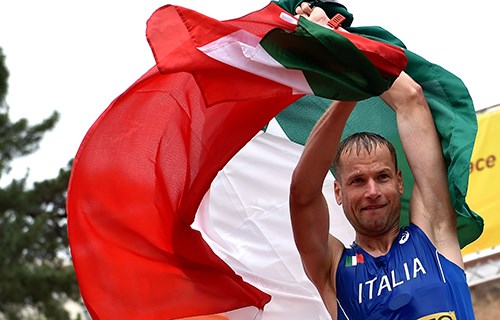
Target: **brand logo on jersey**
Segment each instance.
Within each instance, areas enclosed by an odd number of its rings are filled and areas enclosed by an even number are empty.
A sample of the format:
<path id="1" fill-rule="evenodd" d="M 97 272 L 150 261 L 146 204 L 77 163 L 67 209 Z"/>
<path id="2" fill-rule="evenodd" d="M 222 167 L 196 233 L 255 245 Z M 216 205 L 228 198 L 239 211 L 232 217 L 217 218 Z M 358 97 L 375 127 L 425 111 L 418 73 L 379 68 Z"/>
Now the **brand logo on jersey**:
<path id="1" fill-rule="evenodd" d="M 404 231 L 401 236 L 400 241 L 399 239 L 399 244 L 403 244 L 406 243 L 410 236 L 410 233 L 408 231 Z"/>
<path id="2" fill-rule="evenodd" d="M 457 320 L 456 316 L 454 311 L 451 311 L 447 312 L 443 312 L 437 313 L 419 318 L 416 320 Z"/>

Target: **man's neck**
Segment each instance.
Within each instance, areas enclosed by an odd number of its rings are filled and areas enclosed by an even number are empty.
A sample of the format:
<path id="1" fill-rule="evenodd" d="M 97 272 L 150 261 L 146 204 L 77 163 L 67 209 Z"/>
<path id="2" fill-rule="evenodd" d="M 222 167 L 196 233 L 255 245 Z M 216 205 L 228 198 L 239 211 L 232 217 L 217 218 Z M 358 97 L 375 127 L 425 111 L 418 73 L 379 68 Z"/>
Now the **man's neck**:
<path id="1" fill-rule="evenodd" d="M 387 254 L 399 233 L 399 226 L 396 226 L 387 232 L 379 236 L 369 236 L 358 233 L 356 235 L 356 244 L 362 248 L 373 257 L 377 257 L 382 256 Z"/>

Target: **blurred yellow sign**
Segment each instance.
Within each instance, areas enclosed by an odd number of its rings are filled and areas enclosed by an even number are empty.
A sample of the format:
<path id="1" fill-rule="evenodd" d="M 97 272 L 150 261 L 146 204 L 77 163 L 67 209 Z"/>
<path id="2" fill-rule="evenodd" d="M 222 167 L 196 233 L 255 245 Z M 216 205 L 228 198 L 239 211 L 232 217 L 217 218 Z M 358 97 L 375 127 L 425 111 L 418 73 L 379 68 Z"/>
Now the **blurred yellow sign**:
<path id="1" fill-rule="evenodd" d="M 480 237 L 462 250 L 463 254 L 471 253 L 500 245 L 500 109 L 497 109 L 478 114 L 478 131 L 472 156 L 470 166 L 470 174 L 467 198 L 467 202 L 471 209 L 479 214 L 484 220 L 484 231 Z"/>

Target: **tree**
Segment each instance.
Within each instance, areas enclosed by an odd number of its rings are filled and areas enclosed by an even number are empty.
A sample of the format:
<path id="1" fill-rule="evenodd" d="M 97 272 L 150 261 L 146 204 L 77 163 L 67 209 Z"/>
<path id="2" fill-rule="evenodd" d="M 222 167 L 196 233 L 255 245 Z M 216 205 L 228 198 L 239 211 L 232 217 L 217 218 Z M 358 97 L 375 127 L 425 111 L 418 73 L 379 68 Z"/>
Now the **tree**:
<path id="1" fill-rule="evenodd" d="M 29 189 L 26 185 L 26 178 L 11 181 L 7 186 L 0 188 L 0 319 L 16 320 L 21 319 L 70 319 L 68 314 L 62 306 L 66 299 L 79 299 L 78 287 L 69 255 L 65 207 L 67 187 L 70 173 L 71 163 L 66 167 L 60 170 L 56 178 L 34 183 Z M 31 125 L 24 118 L 14 122 L 9 118 L 9 108 L 5 100 L 8 86 L 7 82 L 9 74 L 5 64 L 5 57 L 0 47 L 0 177 L 10 171 L 12 160 L 30 154 L 37 150 L 45 132 L 53 128 L 60 115 L 56 112 L 39 124 Z"/>

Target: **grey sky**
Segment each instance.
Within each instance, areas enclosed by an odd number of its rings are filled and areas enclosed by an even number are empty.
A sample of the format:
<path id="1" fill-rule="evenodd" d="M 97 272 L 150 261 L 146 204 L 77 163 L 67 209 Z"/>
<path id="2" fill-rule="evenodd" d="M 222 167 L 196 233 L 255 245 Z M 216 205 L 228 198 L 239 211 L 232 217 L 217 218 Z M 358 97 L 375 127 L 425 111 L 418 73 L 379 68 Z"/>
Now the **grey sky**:
<path id="1" fill-rule="evenodd" d="M 7 183 L 13 177 L 20 178 L 30 169 L 29 181 L 37 181 L 56 176 L 58 171 L 74 156 L 87 130 L 111 101 L 121 93 L 154 64 L 145 36 L 146 21 L 155 10 L 168 2 L 153 0 L 147 1 L 115 0 L 78 2 L 69 0 L 25 1 L 4 1 L 0 2 L 0 45 L 3 49 L 10 75 L 7 101 L 11 108 L 10 115 L 15 120 L 24 116 L 34 123 L 50 115 L 53 110 L 61 112 L 61 118 L 55 130 L 47 134 L 42 143 L 40 150 L 33 155 L 16 161 L 11 176 L 3 177 L 1 183 Z M 344 3 L 355 16 L 354 25 L 379 25 L 387 29 L 405 42 L 408 48 L 430 61 L 440 65 L 459 76 L 467 86 L 478 110 L 500 103 L 500 92 L 497 79 L 500 72 L 500 60 L 495 51 L 499 28 L 495 20 L 497 14 L 493 7 L 495 1 L 481 1 L 473 7 L 470 1 L 401 1 L 345 0 Z M 232 18 L 261 7 L 270 2 L 259 0 L 248 1 L 226 0 L 179 0 L 170 2 L 194 9 L 219 19 Z"/>

